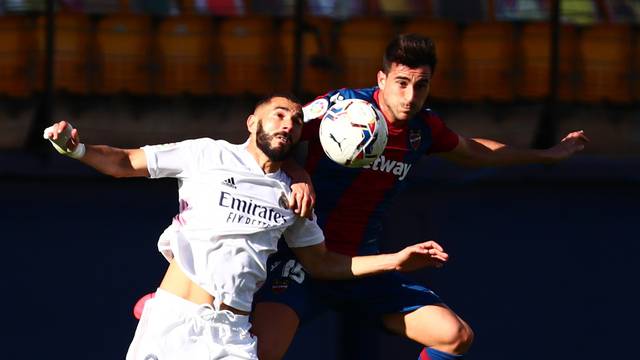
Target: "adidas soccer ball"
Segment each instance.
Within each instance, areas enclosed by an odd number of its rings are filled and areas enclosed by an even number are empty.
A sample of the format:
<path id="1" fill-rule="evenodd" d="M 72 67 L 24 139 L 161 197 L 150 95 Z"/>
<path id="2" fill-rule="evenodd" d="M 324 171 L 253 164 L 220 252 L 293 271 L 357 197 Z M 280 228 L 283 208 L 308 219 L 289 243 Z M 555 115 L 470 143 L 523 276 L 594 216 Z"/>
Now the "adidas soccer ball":
<path id="1" fill-rule="evenodd" d="M 355 168 L 369 165 L 381 155 L 386 145 L 388 133 L 387 126 L 382 113 L 367 101 L 358 99 L 349 99 L 336 103 L 328 109 L 320 123 L 319 134 L 320 141 L 326 155 L 335 162 L 343 166 Z"/>

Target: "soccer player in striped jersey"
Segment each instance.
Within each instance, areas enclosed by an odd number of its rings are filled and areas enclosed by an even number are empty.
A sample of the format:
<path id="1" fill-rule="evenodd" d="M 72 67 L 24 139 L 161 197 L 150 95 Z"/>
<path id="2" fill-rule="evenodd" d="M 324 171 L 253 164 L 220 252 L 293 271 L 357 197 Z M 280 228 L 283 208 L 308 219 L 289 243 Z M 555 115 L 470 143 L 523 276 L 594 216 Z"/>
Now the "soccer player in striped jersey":
<path id="1" fill-rule="evenodd" d="M 404 182 L 410 170 L 422 156 L 436 154 L 462 164 L 489 166 L 536 163 L 553 163 L 567 158 L 582 149 L 588 140 L 581 131 L 569 133 L 558 145 L 545 150 L 519 149 L 492 140 L 466 138 L 449 129 L 433 111 L 425 106 L 436 65 L 435 46 L 430 39 L 414 34 L 402 34 L 393 39 L 385 51 L 382 70 L 377 73 L 377 86 L 363 89 L 342 89 L 329 92 L 304 107 L 305 125 L 301 141 L 308 144 L 308 152 L 304 166 L 311 179 L 303 172 L 297 172 L 291 163 L 288 171 L 304 190 L 296 195 L 300 213 L 305 216 L 313 204 L 313 187 L 318 200 L 315 209 L 319 224 L 325 233 L 327 247 L 331 250 L 346 255 L 376 254 L 384 216 L 393 197 Z M 377 317 L 386 329 L 426 346 L 419 356 L 423 360 L 442 360 L 459 359 L 470 347 L 474 336 L 470 326 L 431 290 L 397 273 L 387 273 L 366 278 L 343 281 L 313 281 L 284 243 L 279 251 L 270 258 L 270 270 L 267 281 L 257 294 L 253 316 L 254 332 L 259 338 L 259 355 L 261 360 L 276 360 L 283 357 L 299 325 L 304 323 L 328 308 L 360 314 L 368 318 Z M 389 132 L 388 142 L 382 155 L 368 167 L 355 169 L 340 166 L 330 160 L 323 152 L 318 136 L 319 123 L 327 109 L 337 101 L 350 98 L 364 99 L 378 107 L 386 119 Z"/>
<path id="2" fill-rule="evenodd" d="M 426 266 L 441 266 L 448 256 L 437 243 L 430 241 L 408 247 L 397 253 L 362 257 L 354 257 L 328 252 L 324 244 L 323 234 L 315 221 L 299 217 L 289 208 L 290 178 L 281 169 L 282 162 L 300 138 L 303 122 L 301 106 L 290 97 L 272 96 L 260 102 L 246 121 L 249 138 L 244 144 L 237 145 L 221 140 L 205 138 L 133 149 L 123 149 L 107 146 L 87 145 L 80 143 L 78 131 L 65 122 L 59 122 L 46 129 L 44 135 L 63 154 L 76 158 L 103 173 L 117 177 L 178 178 L 180 210 L 158 241 L 158 248 L 169 262 L 169 266 L 155 296 L 146 303 L 135 335 L 127 354 L 127 360 L 172 359 L 256 359 L 256 338 L 250 334 L 249 314 L 255 293 L 267 276 L 267 257 L 276 250 L 278 241 L 282 236 L 308 271 L 318 277 L 339 279 L 395 270 L 411 271 Z"/>

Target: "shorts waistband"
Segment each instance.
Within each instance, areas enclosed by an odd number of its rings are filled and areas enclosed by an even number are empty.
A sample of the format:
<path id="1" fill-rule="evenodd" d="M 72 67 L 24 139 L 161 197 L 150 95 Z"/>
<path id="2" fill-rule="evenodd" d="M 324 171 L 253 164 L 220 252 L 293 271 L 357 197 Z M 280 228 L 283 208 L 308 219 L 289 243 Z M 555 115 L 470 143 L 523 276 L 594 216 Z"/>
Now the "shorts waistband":
<path id="1" fill-rule="evenodd" d="M 198 304 L 185 299 L 165 290 L 158 288 L 155 295 L 154 300 L 160 300 L 155 302 L 163 307 L 170 307 L 171 310 L 189 316 L 196 316 L 208 321 L 227 323 L 234 326 L 243 327 L 249 324 L 249 315 L 244 315 L 236 314 L 228 310 L 215 310 L 211 304 Z"/>

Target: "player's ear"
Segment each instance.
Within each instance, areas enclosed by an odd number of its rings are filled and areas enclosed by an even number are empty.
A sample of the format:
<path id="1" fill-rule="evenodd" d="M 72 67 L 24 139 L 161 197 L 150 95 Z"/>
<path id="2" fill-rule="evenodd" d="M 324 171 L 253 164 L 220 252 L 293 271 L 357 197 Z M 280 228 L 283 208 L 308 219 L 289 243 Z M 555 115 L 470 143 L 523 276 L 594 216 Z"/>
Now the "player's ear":
<path id="1" fill-rule="evenodd" d="M 378 87 L 381 89 L 383 89 L 385 85 L 387 75 L 382 71 L 380 69 L 377 74 L 377 79 Z"/>
<path id="2" fill-rule="evenodd" d="M 249 115 L 246 121 L 248 131 L 251 133 L 253 133 L 255 129 L 256 120 L 256 116 L 252 114 L 250 115 Z"/>

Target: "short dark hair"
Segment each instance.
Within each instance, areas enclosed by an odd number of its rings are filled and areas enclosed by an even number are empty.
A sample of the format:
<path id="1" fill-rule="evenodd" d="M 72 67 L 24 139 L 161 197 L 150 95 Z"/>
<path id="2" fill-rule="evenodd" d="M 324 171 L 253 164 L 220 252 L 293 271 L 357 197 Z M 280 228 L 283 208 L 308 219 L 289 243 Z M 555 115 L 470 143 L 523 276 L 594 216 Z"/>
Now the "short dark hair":
<path id="1" fill-rule="evenodd" d="M 284 98 L 301 106 L 302 106 L 300 102 L 295 95 L 285 92 L 279 92 L 277 93 L 272 93 L 260 99 L 256 104 L 254 108 L 254 111 L 260 107 L 261 106 L 270 103 L 273 98 L 280 97 Z"/>
<path id="2" fill-rule="evenodd" d="M 437 62 L 435 46 L 433 40 L 427 37 L 414 33 L 397 35 L 387 46 L 383 58 L 383 70 L 387 75 L 393 63 L 401 64 L 411 68 L 416 68 L 427 65 L 430 66 L 432 72 L 435 72 L 435 68 Z"/>

